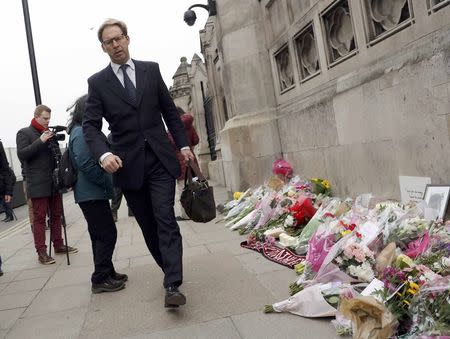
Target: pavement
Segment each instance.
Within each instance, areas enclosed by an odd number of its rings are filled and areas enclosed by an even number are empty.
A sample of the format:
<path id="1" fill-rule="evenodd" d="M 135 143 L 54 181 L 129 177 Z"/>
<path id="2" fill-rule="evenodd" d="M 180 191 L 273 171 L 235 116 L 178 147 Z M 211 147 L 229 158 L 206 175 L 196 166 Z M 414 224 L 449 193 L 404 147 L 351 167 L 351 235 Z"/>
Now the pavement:
<path id="1" fill-rule="evenodd" d="M 226 229 L 220 216 L 211 222 L 203 224 L 186 221 L 179 222 L 184 245 L 184 283 L 181 288 L 187 298 L 187 305 L 174 310 L 164 308 L 164 290 L 162 286 L 163 275 L 146 248 L 141 232 L 134 218 L 128 217 L 126 204 L 122 203 L 117 224 L 118 238 L 113 260 L 117 271 L 128 274 L 129 280 L 125 289 L 116 293 L 91 294 L 90 277 L 93 267 L 90 240 L 85 221 L 79 208 L 73 201 L 72 193 L 67 193 L 64 198 L 69 244 L 78 248 L 80 252 L 70 256 L 71 265 L 67 265 L 65 255 L 56 255 L 56 265 L 44 266 L 38 263 L 31 232 L 24 206 L 15 210 L 20 220 L 0 229 L 0 254 L 3 259 L 4 276 L 0 277 L 0 339 L 43 338 L 47 339 L 62 338 L 228 338 L 338 338 L 329 318 L 314 320 L 288 314 L 263 314 L 264 305 L 287 299 L 289 284 L 296 279 L 295 271 L 269 261 L 258 253 L 239 247 L 245 237 Z M 227 194 L 224 188 L 215 186 L 216 203 L 227 201 Z"/>

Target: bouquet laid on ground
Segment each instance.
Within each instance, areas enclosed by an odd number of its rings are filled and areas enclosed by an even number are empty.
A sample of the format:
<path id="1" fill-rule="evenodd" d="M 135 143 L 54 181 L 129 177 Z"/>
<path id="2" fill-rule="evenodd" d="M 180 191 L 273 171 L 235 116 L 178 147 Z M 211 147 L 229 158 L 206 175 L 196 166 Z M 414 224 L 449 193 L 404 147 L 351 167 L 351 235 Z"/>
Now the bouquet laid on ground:
<path id="1" fill-rule="evenodd" d="M 409 257 L 403 256 L 396 260 L 396 267 L 389 267 L 384 270 L 381 277 L 385 287 L 380 292 L 380 296 L 385 304 L 398 321 L 399 325 L 396 332 L 401 335 L 408 333 L 412 325 L 412 314 L 410 310 L 410 306 L 413 299 L 420 290 L 422 285 L 426 283 L 434 280 L 439 277 L 427 267 L 423 265 L 415 265 Z"/>
<path id="2" fill-rule="evenodd" d="M 330 195 L 331 193 L 331 186 L 328 180 L 320 178 L 314 178 L 310 179 L 312 185 L 313 191 L 316 194 Z"/>
<path id="3" fill-rule="evenodd" d="M 370 282 L 374 279 L 375 275 L 373 268 L 375 262 L 374 253 L 366 246 L 353 240 L 346 244 L 341 254 L 334 259 L 335 263 L 338 265 L 340 269 L 348 274 L 353 277 L 361 281 L 366 282 Z"/>
<path id="4" fill-rule="evenodd" d="M 420 292 L 416 294 L 411 303 L 410 308 L 410 312 L 412 315 L 412 325 L 408 337 L 412 338 L 417 337 L 419 333 L 422 337 L 426 336 L 430 338 L 437 337 L 450 336 L 450 277 L 441 277 L 426 283 L 420 288 Z"/>

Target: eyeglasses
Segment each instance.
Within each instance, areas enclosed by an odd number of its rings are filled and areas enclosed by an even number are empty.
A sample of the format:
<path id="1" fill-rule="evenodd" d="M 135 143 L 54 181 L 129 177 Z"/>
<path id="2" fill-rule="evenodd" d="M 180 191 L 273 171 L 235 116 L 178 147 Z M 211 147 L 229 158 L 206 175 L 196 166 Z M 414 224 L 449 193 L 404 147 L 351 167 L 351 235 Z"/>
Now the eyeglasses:
<path id="1" fill-rule="evenodd" d="M 122 41 L 124 38 L 128 37 L 123 34 L 119 35 L 119 36 L 106 40 L 103 41 L 102 44 L 109 47 L 110 46 L 112 46 L 114 42 L 120 43 L 118 42 Z"/>

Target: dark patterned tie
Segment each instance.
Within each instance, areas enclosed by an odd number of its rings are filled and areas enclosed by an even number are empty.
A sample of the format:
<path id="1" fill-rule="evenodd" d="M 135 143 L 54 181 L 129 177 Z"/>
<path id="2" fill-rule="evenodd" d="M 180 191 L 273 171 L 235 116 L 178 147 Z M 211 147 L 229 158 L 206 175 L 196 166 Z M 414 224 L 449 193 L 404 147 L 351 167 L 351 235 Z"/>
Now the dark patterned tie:
<path id="1" fill-rule="evenodd" d="M 124 79 L 124 86 L 128 96 L 132 103 L 135 104 L 136 102 L 136 89 L 134 85 L 128 75 L 126 71 L 127 67 L 129 67 L 129 65 L 128 64 L 124 64 L 120 66 L 120 68 L 122 71 Z"/>

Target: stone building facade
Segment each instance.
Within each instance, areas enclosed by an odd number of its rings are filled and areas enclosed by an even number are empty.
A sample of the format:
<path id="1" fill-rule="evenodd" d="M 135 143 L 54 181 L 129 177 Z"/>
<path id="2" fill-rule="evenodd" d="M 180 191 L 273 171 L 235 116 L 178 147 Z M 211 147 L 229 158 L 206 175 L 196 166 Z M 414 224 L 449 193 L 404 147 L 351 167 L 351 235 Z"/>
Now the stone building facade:
<path id="1" fill-rule="evenodd" d="M 338 195 L 354 195 L 369 191 L 386 197 L 399 198 L 398 175 L 430 176 L 434 184 L 450 183 L 449 163 L 450 153 L 450 0 L 216 0 L 217 16 L 210 17 L 200 34 L 215 122 L 217 159 L 209 164 L 210 174 L 213 179 L 224 184 L 231 190 L 242 189 L 262 182 L 270 173 L 273 160 L 282 156 L 293 164 L 296 172 L 303 177 L 325 177 L 331 181 Z"/>

